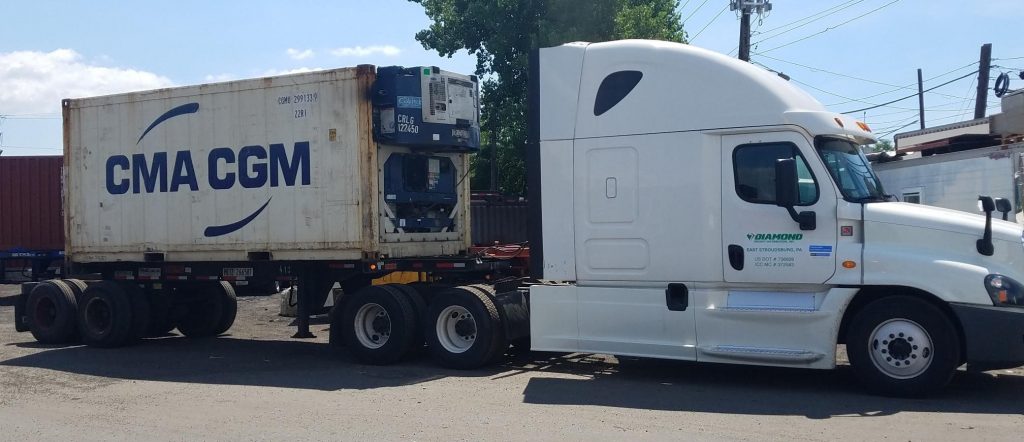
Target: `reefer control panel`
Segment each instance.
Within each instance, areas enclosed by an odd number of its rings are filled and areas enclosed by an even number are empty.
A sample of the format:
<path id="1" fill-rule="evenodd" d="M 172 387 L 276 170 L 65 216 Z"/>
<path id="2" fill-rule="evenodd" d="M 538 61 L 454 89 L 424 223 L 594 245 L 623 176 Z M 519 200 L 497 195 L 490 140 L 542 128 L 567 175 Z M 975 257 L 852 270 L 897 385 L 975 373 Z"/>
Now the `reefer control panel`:
<path id="1" fill-rule="evenodd" d="M 476 76 L 467 76 L 444 71 L 436 67 L 411 67 L 390 66 L 378 68 L 376 80 L 373 87 L 373 111 L 374 135 L 377 142 L 436 151 L 476 151 L 479 147 L 479 95 L 478 80 Z"/>

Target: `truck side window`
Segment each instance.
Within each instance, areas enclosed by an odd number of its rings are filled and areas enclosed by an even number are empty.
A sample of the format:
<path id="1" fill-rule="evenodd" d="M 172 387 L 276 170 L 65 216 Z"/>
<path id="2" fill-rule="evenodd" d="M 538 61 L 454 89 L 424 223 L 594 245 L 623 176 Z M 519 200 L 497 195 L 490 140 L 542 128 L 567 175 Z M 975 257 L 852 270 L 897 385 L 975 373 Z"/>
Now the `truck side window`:
<path id="1" fill-rule="evenodd" d="M 734 179 L 737 193 L 740 198 L 748 202 L 760 204 L 775 204 L 775 163 L 777 159 L 792 158 L 798 159 L 797 164 L 799 199 L 799 206 L 807 206 L 815 203 L 818 198 L 818 187 L 806 161 L 795 145 L 788 143 L 767 143 L 763 144 L 750 144 L 738 146 L 733 153 Z"/>
<path id="2" fill-rule="evenodd" d="M 612 73 L 605 77 L 600 85 L 595 98 L 594 111 L 594 116 L 599 116 L 606 112 L 616 105 L 628 95 L 635 87 L 643 77 L 643 73 L 639 71 L 627 70 Z"/>

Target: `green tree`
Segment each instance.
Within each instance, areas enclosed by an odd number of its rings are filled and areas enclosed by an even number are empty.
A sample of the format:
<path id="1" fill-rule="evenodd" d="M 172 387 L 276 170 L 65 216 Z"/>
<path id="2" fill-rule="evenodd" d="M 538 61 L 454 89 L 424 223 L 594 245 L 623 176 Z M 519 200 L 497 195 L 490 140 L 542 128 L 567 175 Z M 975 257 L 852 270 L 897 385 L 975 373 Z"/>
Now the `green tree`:
<path id="1" fill-rule="evenodd" d="M 577 0 L 408 0 L 421 4 L 432 24 L 415 35 L 425 48 L 436 50 L 440 55 L 450 57 L 460 50 L 466 50 L 477 58 L 476 74 L 482 78 L 481 94 L 482 114 L 481 119 L 482 141 L 497 148 L 497 160 L 499 171 L 499 189 L 504 192 L 523 195 L 525 190 L 526 97 L 529 53 L 534 49 L 576 41 L 595 42 L 626 38 L 642 38 L 686 42 L 686 37 L 678 10 L 678 0 L 592 0 L 583 5 Z M 489 158 L 481 156 L 474 160 L 473 184 L 483 188 L 488 179 Z"/>
<path id="2" fill-rule="evenodd" d="M 887 139 L 881 139 L 876 143 L 870 146 L 871 152 L 881 152 L 890 151 L 894 150 L 894 146 L 892 141 Z"/>

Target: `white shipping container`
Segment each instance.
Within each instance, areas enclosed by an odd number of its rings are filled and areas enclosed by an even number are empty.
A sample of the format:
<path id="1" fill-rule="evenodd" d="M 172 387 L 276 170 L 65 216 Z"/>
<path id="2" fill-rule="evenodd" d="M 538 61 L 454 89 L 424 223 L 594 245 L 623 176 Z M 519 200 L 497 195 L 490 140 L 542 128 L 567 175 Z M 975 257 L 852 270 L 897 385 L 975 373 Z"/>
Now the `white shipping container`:
<path id="1" fill-rule="evenodd" d="M 385 255 L 391 257 L 451 255 L 469 248 L 467 179 L 468 155 L 461 153 L 430 153 L 430 179 L 436 181 L 437 161 L 453 168 L 458 202 L 443 215 L 453 220 L 452 228 L 408 234 L 397 223 L 384 198 L 384 165 L 390 155 L 408 153 L 410 148 L 378 145 L 372 136 L 373 108 L 369 98 L 376 72 L 372 66 L 359 67 L 64 101 L 66 253 L 73 262 L 144 261 L 144 253 L 163 253 L 165 261 L 235 261 L 248 259 L 250 252 L 269 252 L 273 260 L 348 260 Z"/>

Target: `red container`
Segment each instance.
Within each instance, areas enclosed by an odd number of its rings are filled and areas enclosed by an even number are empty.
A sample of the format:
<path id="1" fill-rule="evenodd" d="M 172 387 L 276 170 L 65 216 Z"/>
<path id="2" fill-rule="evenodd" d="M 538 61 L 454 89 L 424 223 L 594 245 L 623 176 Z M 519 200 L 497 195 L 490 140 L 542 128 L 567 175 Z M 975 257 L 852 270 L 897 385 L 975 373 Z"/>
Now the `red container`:
<path id="1" fill-rule="evenodd" d="M 0 252 L 25 251 L 55 251 L 64 249 L 64 235 L 62 215 L 62 170 L 63 158 L 59 156 L 0 156 Z"/>

